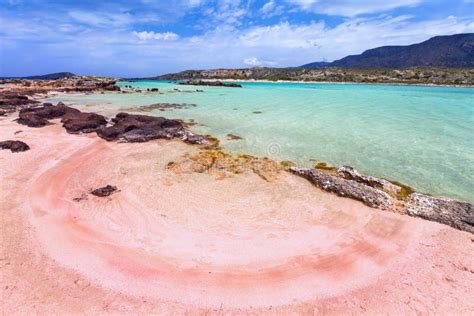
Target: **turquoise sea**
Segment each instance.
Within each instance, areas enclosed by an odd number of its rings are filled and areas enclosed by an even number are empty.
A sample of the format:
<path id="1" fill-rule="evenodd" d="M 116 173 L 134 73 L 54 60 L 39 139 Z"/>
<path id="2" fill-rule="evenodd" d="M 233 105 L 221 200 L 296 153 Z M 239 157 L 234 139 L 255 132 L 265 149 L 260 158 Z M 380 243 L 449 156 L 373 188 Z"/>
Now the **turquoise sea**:
<path id="1" fill-rule="evenodd" d="M 163 81 L 139 81 L 134 82 L 121 82 L 119 86 L 130 85 L 144 89 L 156 87 L 163 93 L 95 94 L 84 96 L 60 96 L 52 99 L 77 104 L 108 104 L 111 108 L 116 109 L 160 103 L 189 103 L 197 106 L 163 112 L 156 110 L 150 114 L 172 118 L 192 119 L 201 124 L 191 127 L 195 132 L 210 134 L 219 138 L 224 148 L 231 151 L 269 157 L 279 160 L 291 160 L 302 166 L 314 165 L 315 161 L 323 161 L 335 166 L 346 164 L 354 167 L 364 174 L 393 179 L 412 186 L 419 191 L 456 198 L 474 203 L 474 88 L 371 85 L 308 84 L 288 83 L 242 83 L 243 88 L 203 87 L 183 86 Z M 244 140 L 227 140 L 226 135 L 230 133 L 241 136 Z"/>

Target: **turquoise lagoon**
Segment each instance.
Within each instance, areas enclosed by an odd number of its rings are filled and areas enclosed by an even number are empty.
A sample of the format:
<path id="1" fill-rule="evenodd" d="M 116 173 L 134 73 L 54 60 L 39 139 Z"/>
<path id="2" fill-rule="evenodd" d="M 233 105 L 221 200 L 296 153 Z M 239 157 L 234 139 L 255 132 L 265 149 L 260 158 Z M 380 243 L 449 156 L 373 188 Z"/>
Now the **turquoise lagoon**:
<path id="1" fill-rule="evenodd" d="M 191 127 L 195 132 L 210 134 L 219 138 L 224 148 L 234 152 L 241 152 L 283 160 L 291 160 L 301 166 L 311 166 L 317 161 L 323 161 L 335 166 L 351 165 L 364 174 L 394 179 L 414 187 L 419 191 L 474 202 L 474 89 L 469 88 L 374 85 L 273 83 L 250 82 L 242 84 L 244 88 L 235 88 L 182 86 L 164 81 L 138 81 L 134 82 L 119 82 L 120 86 L 129 85 L 143 89 L 159 87 L 161 93 L 147 93 L 74 95 L 55 97 L 53 101 L 62 101 L 75 104 L 106 104 L 113 110 L 157 103 L 189 103 L 197 106 L 163 112 L 156 109 L 149 114 L 173 118 L 192 119 L 201 124 Z M 243 140 L 227 140 L 226 135 L 230 133 L 242 136 Z M 196 92 L 197 88 L 205 92 Z"/>

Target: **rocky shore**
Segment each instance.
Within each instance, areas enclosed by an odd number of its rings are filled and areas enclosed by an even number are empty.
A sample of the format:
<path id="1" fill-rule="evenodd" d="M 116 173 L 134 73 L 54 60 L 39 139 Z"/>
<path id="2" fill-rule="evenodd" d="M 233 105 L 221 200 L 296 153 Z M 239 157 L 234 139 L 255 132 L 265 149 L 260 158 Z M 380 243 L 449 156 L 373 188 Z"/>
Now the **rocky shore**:
<path id="1" fill-rule="evenodd" d="M 217 148 L 219 142 L 213 137 L 193 134 L 182 120 L 175 120 L 152 116 L 132 114 L 122 112 L 110 119 L 95 113 L 82 112 L 60 102 L 56 106 L 49 103 L 42 104 L 28 95 L 39 93 L 47 93 L 51 90 L 64 92 L 73 91 L 117 91 L 114 80 L 66 78 L 39 82 L 21 80 L 7 83 L 13 84 L 0 91 L 0 106 L 5 111 L 12 112 L 20 108 L 17 122 L 28 127 L 42 127 L 51 124 L 50 120 L 59 119 L 66 131 L 71 134 L 86 133 L 95 133 L 105 141 L 136 142 L 146 142 L 156 139 L 179 139 L 187 143 L 202 145 L 208 149 Z M 318 164 L 315 169 L 299 168 L 287 165 L 286 169 L 291 173 L 305 178 L 320 189 L 344 197 L 360 201 L 370 207 L 414 216 L 448 225 L 458 229 L 474 233 L 474 209 L 472 204 L 444 198 L 438 198 L 416 192 L 409 187 L 383 179 L 362 175 L 349 166 L 343 166 L 337 169 L 329 167 L 325 164 Z M 193 167 L 192 170 L 208 171 L 216 167 L 241 173 L 247 170 L 252 170 L 260 175 L 282 171 L 281 167 L 273 162 L 261 164 L 259 158 L 246 155 L 235 158 L 224 152 L 208 152 L 193 161 L 209 161 Z M 149 106 L 136 108 L 137 112 L 158 109 L 182 108 L 196 105 L 174 104 L 154 104 Z M 215 81 L 193 81 L 182 82 L 181 84 L 226 86 L 233 85 Z M 2 143 L 4 148 L 10 148 L 15 151 L 28 149 L 8 140 Z M 231 134 L 230 139 L 240 139 Z M 266 175 L 264 179 L 271 178 Z M 267 171 L 262 171 L 262 166 Z"/>
<path id="2" fill-rule="evenodd" d="M 294 174 L 304 177 L 317 187 L 321 189 L 335 194 L 342 197 L 347 197 L 360 201 L 368 206 L 381 209 L 423 218 L 427 220 L 434 221 L 451 226 L 457 229 L 463 230 L 474 234 L 474 207 L 471 203 L 462 202 L 451 199 L 435 197 L 413 191 L 403 186 L 392 183 L 384 179 L 361 175 L 351 167 L 343 166 L 334 171 L 303 168 L 290 167 L 289 171 Z"/>
<path id="3" fill-rule="evenodd" d="M 268 158 L 224 152 L 213 137 L 192 134 L 182 121 L 143 115 L 144 111 L 98 114 L 93 106 L 40 103 L 37 95 L 23 95 L 17 86 L 18 103 L 0 118 L 0 147 L 14 151 L 0 150 L 1 227 L 0 268 L 3 313 L 96 314 L 138 313 L 143 314 L 344 314 L 349 310 L 358 314 L 468 314 L 474 310 L 471 299 L 474 280 L 472 229 L 472 205 L 418 193 L 406 186 L 383 179 L 363 175 L 350 167 L 333 168 L 321 163 L 310 169 L 298 168 L 290 162 L 278 162 Z M 3 86 L 3 93 L 13 93 Z M 229 138 L 238 139 L 233 133 Z"/>

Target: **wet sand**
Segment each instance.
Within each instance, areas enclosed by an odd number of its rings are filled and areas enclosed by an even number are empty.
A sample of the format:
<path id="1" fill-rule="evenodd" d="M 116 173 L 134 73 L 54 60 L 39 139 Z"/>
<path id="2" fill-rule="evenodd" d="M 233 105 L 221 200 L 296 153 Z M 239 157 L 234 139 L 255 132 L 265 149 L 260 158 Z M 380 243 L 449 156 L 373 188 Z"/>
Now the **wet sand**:
<path id="1" fill-rule="evenodd" d="M 474 312 L 474 304 L 471 299 L 474 288 L 474 236 L 440 224 L 370 208 L 353 200 L 340 198 L 315 188 L 303 179 L 284 172 L 277 181 L 267 182 L 251 172 L 221 179 L 209 174 L 190 173 L 166 168 L 168 164 L 196 151 L 195 147 L 176 141 L 155 141 L 141 144 L 109 143 L 95 136 L 69 135 L 58 124 L 36 129 L 16 124 L 11 116 L 0 118 L 0 139 L 18 139 L 30 145 L 31 151 L 14 154 L 6 150 L 0 151 L 1 193 L 1 242 L 0 271 L 2 298 L 2 313 L 180 313 L 215 314 L 258 313 L 296 313 L 317 314 L 364 313 L 371 314 L 404 313 L 469 314 Z M 120 191 L 106 198 L 94 197 L 89 191 L 107 184 L 116 185 Z"/>

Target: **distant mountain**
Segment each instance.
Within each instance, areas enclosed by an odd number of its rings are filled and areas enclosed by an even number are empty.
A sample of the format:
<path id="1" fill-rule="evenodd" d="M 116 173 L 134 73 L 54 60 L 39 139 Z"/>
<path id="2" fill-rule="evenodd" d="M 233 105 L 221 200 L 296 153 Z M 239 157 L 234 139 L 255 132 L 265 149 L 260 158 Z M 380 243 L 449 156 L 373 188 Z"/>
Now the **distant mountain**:
<path id="1" fill-rule="evenodd" d="M 313 69 L 323 68 L 328 66 L 331 63 L 329 62 L 325 62 L 321 61 L 319 62 L 315 62 L 307 64 L 300 66 L 300 68 Z"/>
<path id="2" fill-rule="evenodd" d="M 33 76 L 21 77 L 1 77 L 1 79 L 20 79 L 39 80 L 54 80 L 59 79 L 72 77 L 76 76 L 75 74 L 68 72 L 61 72 L 59 73 L 54 73 L 50 74 Z"/>
<path id="3" fill-rule="evenodd" d="M 396 68 L 419 67 L 450 67 L 454 68 L 465 67 L 474 67 L 474 33 L 469 33 L 446 36 L 437 36 L 421 43 L 407 46 L 386 46 L 368 50 L 359 55 L 352 55 L 330 63 L 323 67 L 350 68 Z M 305 68 L 315 68 L 308 64 L 300 67 Z"/>

